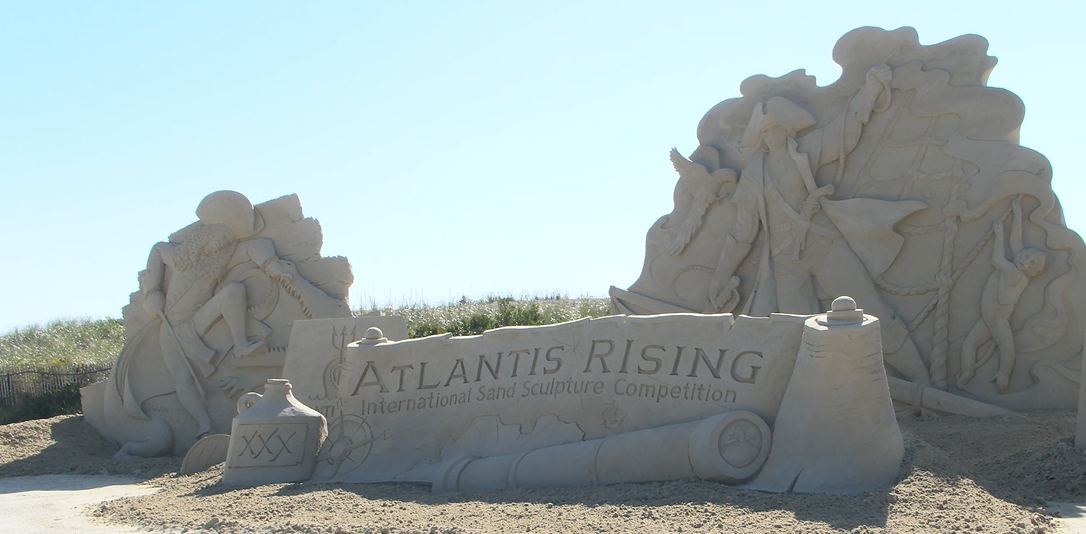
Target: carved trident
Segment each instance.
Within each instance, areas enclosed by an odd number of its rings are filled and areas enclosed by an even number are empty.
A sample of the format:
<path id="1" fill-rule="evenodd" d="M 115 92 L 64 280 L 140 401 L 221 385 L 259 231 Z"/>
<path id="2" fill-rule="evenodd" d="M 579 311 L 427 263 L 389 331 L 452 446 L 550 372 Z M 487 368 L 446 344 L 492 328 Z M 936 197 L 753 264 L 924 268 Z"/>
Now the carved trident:
<path id="1" fill-rule="evenodd" d="M 355 325 L 348 335 L 345 325 L 339 332 L 334 325 L 332 328 L 331 343 L 332 347 L 339 351 L 339 356 L 338 360 L 331 360 L 326 366 L 324 373 L 324 383 L 325 393 L 323 399 L 318 398 L 313 400 L 330 400 L 333 396 L 338 397 L 338 387 L 340 379 L 346 363 L 345 350 L 348 344 L 356 339 L 357 329 L 357 325 Z"/>
<path id="2" fill-rule="evenodd" d="M 336 404 L 335 408 L 338 430 L 335 442 L 343 439 L 345 428 L 343 404 L 343 400 L 338 393 L 338 385 L 346 364 L 345 351 L 347 345 L 357 339 L 357 325 L 354 325 L 348 335 L 345 324 L 338 333 L 334 324 L 332 330 L 331 343 L 333 347 L 339 351 L 339 357 L 337 365 L 333 366 L 330 373 L 330 380 L 336 389 Z M 331 392 L 326 392 L 327 396 Z M 338 472 L 338 465 L 336 469 Z"/>
<path id="3" fill-rule="evenodd" d="M 346 324 L 338 334 L 337 334 L 335 326 L 332 327 L 332 346 L 339 351 L 339 362 L 341 365 L 345 363 L 345 350 L 348 344 L 356 340 L 357 326 L 356 324 L 348 335 L 346 332 Z"/>

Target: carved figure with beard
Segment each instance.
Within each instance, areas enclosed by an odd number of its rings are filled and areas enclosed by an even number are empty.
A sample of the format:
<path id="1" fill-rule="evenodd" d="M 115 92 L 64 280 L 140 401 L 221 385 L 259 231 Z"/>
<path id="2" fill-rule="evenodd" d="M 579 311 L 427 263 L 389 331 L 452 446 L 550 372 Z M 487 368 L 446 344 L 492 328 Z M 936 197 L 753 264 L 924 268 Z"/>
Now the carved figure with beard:
<path id="1" fill-rule="evenodd" d="M 180 244 L 160 242 L 152 248 L 141 285 L 145 295 L 144 308 L 152 317 L 161 322 L 159 338 L 166 366 L 173 379 L 179 400 L 184 408 L 199 423 L 198 437 L 210 432 L 212 424 L 204 403 L 204 393 L 197 378 L 205 378 L 214 372 L 213 360 L 217 353 L 206 345 L 201 338 L 220 318 L 225 321 L 232 335 L 234 355 L 238 357 L 254 356 L 267 351 L 266 341 L 249 339 L 246 330 L 246 287 L 241 283 L 230 283 L 215 291 L 226 272 L 226 268 L 239 246 L 238 237 L 229 224 L 215 221 L 229 219 L 217 209 L 204 209 L 203 203 L 197 213 L 204 225 L 199 227 Z M 264 238 L 254 238 L 241 243 L 242 252 L 270 276 L 289 283 L 292 278 L 277 259 L 272 241 Z M 172 269 L 172 275 L 164 292 L 163 285 L 165 267 Z"/>

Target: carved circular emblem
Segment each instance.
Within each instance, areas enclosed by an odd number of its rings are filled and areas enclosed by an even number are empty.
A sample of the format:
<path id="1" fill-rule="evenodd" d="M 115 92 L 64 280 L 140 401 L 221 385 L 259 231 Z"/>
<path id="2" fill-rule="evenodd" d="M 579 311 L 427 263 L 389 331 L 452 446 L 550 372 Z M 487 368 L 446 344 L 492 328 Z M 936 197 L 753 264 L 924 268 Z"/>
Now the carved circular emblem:
<path id="1" fill-rule="evenodd" d="M 604 410 L 602 415 L 604 427 L 610 430 L 616 429 L 620 427 L 625 423 L 626 413 L 618 409 L 614 406 L 609 406 Z"/>
<path id="2" fill-rule="evenodd" d="M 372 448 L 372 444 L 375 440 L 368 424 L 365 419 L 354 415 L 346 415 L 338 418 L 329 425 L 328 436 L 317 456 L 317 464 L 314 474 L 314 478 L 326 480 L 349 473 L 361 465 L 368 456 Z"/>
<path id="3" fill-rule="evenodd" d="M 742 411 L 732 411 L 705 419 L 695 428 L 690 437 L 689 450 L 691 465 L 699 478 L 732 484 L 749 480 L 762 468 L 768 457 L 772 441 L 769 427 L 762 418 L 752 412 Z"/>
<path id="4" fill-rule="evenodd" d="M 737 468 L 747 467 L 759 457 L 763 443 L 763 436 L 757 426 L 749 420 L 738 419 L 725 426 L 719 437 L 719 453 L 724 461 Z"/>

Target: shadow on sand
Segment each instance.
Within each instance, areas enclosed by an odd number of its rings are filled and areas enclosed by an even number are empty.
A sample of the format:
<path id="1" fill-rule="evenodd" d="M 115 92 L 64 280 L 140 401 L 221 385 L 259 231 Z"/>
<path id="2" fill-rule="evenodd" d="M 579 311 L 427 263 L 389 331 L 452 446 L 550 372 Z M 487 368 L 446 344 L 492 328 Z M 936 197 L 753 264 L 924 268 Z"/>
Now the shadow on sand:
<path id="1" fill-rule="evenodd" d="M 648 519 L 659 519 L 654 508 L 676 505 L 697 505 L 729 506 L 752 514 L 768 511 L 783 511 L 792 513 L 796 520 L 822 522 L 836 529 L 851 530 L 859 526 L 886 527 L 890 500 L 889 488 L 853 496 L 806 494 L 775 494 L 737 488 L 699 480 L 565 488 L 523 488 L 475 493 L 432 494 L 428 483 L 385 483 L 363 484 L 337 483 L 315 484 L 306 483 L 284 484 L 275 489 L 268 488 L 270 496 L 286 497 L 307 495 L 330 499 L 342 498 L 342 493 L 349 493 L 366 500 L 416 503 L 422 505 L 444 505 L 462 503 L 482 503 L 507 506 L 521 504 L 551 505 L 555 506 L 578 505 L 589 507 L 614 506 L 643 508 L 634 512 Z M 216 477 L 208 477 L 207 485 L 193 491 L 186 496 L 216 496 L 238 492 L 243 495 L 253 489 L 224 485 Z"/>
<path id="2" fill-rule="evenodd" d="M 7 426 L 4 435 L 0 435 L 0 440 L 9 450 L 9 457 L 16 456 L 0 466 L 0 478 L 42 475 L 125 475 L 141 480 L 153 478 L 172 471 L 176 472 L 180 466 L 181 458 L 169 457 L 118 461 L 113 459 L 113 454 L 119 449 L 119 445 L 109 443 L 92 427 L 76 415 L 21 423 Z"/>

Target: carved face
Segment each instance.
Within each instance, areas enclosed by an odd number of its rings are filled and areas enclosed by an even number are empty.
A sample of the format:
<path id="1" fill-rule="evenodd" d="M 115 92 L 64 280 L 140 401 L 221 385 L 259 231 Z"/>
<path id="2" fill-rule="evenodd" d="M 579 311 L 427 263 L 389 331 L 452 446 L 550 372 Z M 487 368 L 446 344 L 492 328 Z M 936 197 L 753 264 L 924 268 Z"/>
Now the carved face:
<path id="1" fill-rule="evenodd" d="M 229 239 L 225 235 L 219 234 L 210 240 L 205 247 L 205 252 L 215 252 L 221 250 L 226 247 L 229 243 Z"/>
<path id="2" fill-rule="evenodd" d="M 1033 249 L 1027 249 L 1020 252 L 1015 256 L 1014 261 L 1017 268 L 1028 276 L 1031 277 L 1038 275 L 1044 269 L 1045 259 L 1044 253 Z"/>
<path id="3" fill-rule="evenodd" d="M 213 233 L 211 237 L 207 241 L 203 248 L 204 253 L 215 253 L 225 248 L 230 245 L 236 240 L 232 231 L 227 225 L 219 223 L 208 225 Z"/>
<path id="4" fill-rule="evenodd" d="M 777 123 L 764 128 L 761 133 L 762 140 L 770 150 L 775 150 L 783 147 L 788 137 L 788 133 L 785 127 L 781 123 Z"/>

